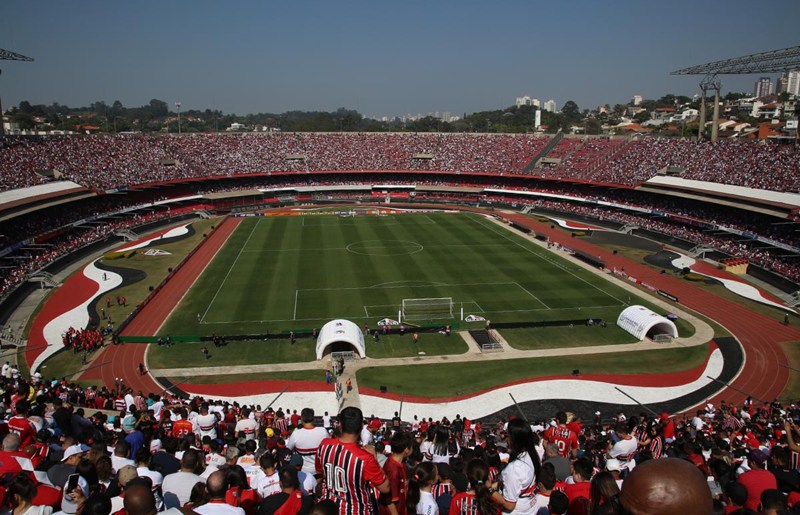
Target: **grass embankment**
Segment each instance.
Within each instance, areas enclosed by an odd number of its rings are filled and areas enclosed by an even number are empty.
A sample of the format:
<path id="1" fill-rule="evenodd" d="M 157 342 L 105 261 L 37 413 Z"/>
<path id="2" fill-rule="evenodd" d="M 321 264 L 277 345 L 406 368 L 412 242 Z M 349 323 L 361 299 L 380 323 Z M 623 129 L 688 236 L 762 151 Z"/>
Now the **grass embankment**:
<path id="1" fill-rule="evenodd" d="M 144 274 L 144 279 L 121 287 L 100 298 L 94 306 L 99 314 L 103 308 L 117 325 L 129 315 L 133 309 L 149 295 L 151 286 L 155 287 L 169 275 L 169 268 L 174 268 L 202 241 L 204 233 L 208 233 L 213 225 L 219 223 L 220 219 L 194 220 L 192 226 L 195 232 L 192 236 L 172 243 L 159 244 L 156 248 L 167 251 L 169 255 L 147 256 L 141 251 L 126 259 L 102 260 L 101 263 L 114 267 L 130 269 Z M 81 355 L 70 352 L 60 352 L 45 362 L 46 367 L 42 372 L 45 377 L 70 377 L 81 369 Z M 117 295 L 126 297 L 127 306 L 119 306 L 116 302 Z M 106 307 L 106 296 L 112 300 L 110 309 Z"/>
<path id="2" fill-rule="evenodd" d="M 316 342 L 309 338 L 299 338 L 293 346 L 287 339 L 270 339 L 266 341 L 247 341 L 229 342 L 225 347 L 215 348 L 209 342 L 204 345 L 209 347 L 211 358 L 206 361 L 201 350 L 204 344 L 194 343 L 178 343 L 169 348 L 152 345 L 148 354 L 148 364 L 151 369 L 158 369 L 237 365 L 248 364 L 267 364 L 309 362 L 316 360 Z M 423 351 L 427 355 L 462 354 L 467 351 L 467 344 L 459 337 L 455 335 L 449 337 L 436 333 L 422 333 L 416 346 L 412 342 L 410 332 L 404 336 L 395 335 L 381 336 L 379 342 L 374 342 L 371 337 L 366 339 L 366 351 L 369 358 L 412 357 Z"/>
<path id="3" fill-rule="evenodd" d="M 377 389 L 384 384 L 390 391 L 415 396 L 439 398 L 470 394 L 510 382 L 551 375 L 569 375 L 576 368 L 583 374 L 619 374 L 621 370 L 628 374 L 677 372 L 693 368 L 703 363 L 708 353 L 708 345 L 701 345 L 696 347 L 637 352 L 509 360 L 485 361 L 454 364 L 431 364 L 414 366 L 372 367 L 357 371 L 358 385 Z"/>

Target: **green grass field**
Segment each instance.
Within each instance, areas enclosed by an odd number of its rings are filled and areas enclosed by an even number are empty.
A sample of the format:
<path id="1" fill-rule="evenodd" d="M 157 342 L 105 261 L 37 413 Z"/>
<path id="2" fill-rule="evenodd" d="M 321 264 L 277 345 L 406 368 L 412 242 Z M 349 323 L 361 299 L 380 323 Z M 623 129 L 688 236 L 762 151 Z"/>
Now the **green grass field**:
<path id="1" fill-rule="evenodd" d="M 345 318 L 374 327 L 381 317 L 397 318 L 403 299 L 453 297 L 454 314 L 414 323 L 456 324 L 462 307 L 465 315 L 476 314 L 496 322 L 512 322 L 588 318 L 604 318 L 610 322 L 608 332 L 620 331 L 612 324 L 625 303 L 640 301 L 617 287 L 479 215 L 434 213 L 344 217 L 329 214 L 280 217 L 252 217 L 243 221 L 167 321 L 162 332 L 174 335 L 247 334 L 277 333 L 318 327 L 334 318 Z"/>

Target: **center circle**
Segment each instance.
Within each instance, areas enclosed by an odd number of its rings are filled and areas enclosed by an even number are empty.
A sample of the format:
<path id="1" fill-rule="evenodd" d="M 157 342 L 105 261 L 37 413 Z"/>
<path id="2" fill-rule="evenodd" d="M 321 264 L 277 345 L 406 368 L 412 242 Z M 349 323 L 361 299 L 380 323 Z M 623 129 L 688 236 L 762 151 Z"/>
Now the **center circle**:
<path id="1" fill-rule="evenodd" d="M 348 244 L 346 248 L 349 252 L 360 255 L 371 256 L 395 256 L 415 254 L 422 251 L 425 248 L 420 244 L 412 241 L 402 240 L 365 240 Z"/>

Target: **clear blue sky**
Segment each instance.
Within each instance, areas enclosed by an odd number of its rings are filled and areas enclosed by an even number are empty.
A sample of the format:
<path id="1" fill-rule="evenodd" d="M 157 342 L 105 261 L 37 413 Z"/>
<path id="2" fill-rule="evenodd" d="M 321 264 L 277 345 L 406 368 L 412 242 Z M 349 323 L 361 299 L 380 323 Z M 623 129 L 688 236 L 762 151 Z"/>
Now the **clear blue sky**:
<path id="1" fill-rule="evenodd" d="M 669 71 L 724 58 L 800 45 L 800 0 L 546 0 L 441 0 L 289 0 L 235 1 L 183 0 L 1 0 L 0 5 L 0 47 L 34 57 L 35 63 L 1 62 L 0 93 L 5 107 L 27 99 L 32 103 L 86 105 L 97 100 L 139 107 L 153 98 L 184 104 L 182 110 L 213 108 L 237 114 L 351 108 L 369 116 L 448 111 L 455 115 L 510 106 L 519 95 L 556 100 L 559 108 L 571 98 L 582 108 L 593 108 L 602 103 L 625 103 L 636 93 L 652 99 L 667 93 L 694 95 L 700 77 L 673 77 Z M 723 76 L 723 91 L 751 91 L 757 76 Z"/>

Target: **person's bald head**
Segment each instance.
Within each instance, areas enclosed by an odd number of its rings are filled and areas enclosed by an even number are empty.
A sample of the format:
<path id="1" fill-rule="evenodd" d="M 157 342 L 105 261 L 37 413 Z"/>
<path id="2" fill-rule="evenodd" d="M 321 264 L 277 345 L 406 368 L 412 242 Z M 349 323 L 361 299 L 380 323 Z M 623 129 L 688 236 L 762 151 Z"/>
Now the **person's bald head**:
<path id="1" fill-rule="evenodd" d="M 620 495 L 620 503 L 632 515 L 670 515 L 675 514 L 688 515 L 706 515 L 712 512 L 712 497 L 705 478 L 698 468 L 690 462 L 676 458 L 663 458 L 665 459 L 650 460 L 636 466 L 625 479 Z"/>
<path id="2" fill-rule="evenodd" d="M 154 515 L 158 512 L 154 495 L 151 489 L 144 485 L 137 484 L 132 486 L 125 490 L 124 501 L 124 508 L 128 515 Z"/>
<path id="3" fill-rule="evenodd" d="M 11 452 L 18 451 L 20 447 L 21 442 L 21 438 L 19 434 L 15 433 L 8 433 L 3 439 L 2 443 L 2 447 L 4 451 Z"/>
<path id="4" fill-rule="evenodd" d="M 215 499 L 224 498 L 227 490 L 227 482 L 226 471 L 218 470 L 209 475 L 206 483 L 206 487 L 210 498 Z"/>

